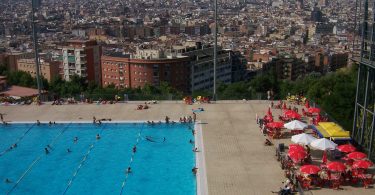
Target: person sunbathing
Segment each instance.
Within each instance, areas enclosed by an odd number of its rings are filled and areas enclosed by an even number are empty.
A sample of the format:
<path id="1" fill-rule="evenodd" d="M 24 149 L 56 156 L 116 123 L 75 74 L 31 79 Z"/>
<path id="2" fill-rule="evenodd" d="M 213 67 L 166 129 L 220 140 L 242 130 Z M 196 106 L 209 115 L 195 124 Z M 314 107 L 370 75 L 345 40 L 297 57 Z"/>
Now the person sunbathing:
<path id="1" fill-rule="evenodd" d="M 264 143 L 264 145 L 268 146 L 272 146 L 273 145 L 271 141 L 268 139 L 266 139 Z"/>

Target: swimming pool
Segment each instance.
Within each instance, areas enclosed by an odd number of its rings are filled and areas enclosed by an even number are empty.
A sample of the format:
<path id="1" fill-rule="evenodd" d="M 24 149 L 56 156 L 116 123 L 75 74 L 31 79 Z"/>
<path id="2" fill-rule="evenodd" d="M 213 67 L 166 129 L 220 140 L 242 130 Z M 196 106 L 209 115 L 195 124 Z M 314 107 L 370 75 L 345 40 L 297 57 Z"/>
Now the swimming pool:
<path id="1" fill-rule="evenodd" d="M 194 140 L 190 127 L 185 124 L 176 124 L 172 125 L 160 124 L 152 126 L 142 123 L 104 123 L 100 126 L 89 123 L 67 123 L 52 125 L 45 124 L 39 125 L 22 123 L 5 126 L 0 126 L 0 181 L 0 194 L 122 194 L 131 195 L 136 194 L 191 195 L 196 194 L 196 179 L 191 171 L 195 164 L 195 155 L 192 149 L 193 145 L 189 143 L 190 139 Z M 127 175 L 126 170 L 130 165 L 132 172 Z M 18 147 L 9 149 L 16 142 Z M 136 151 L 134 154 L 132 148 L 136 144 Z M 96 134 L 100 134 L 100 139 L 96 139 Z M 50 152 L 46 155 L 45 148 Z M 76 136 L 78 141 L 74 142 Z M 11 182 L 6 182 L 7 178 Z"/>

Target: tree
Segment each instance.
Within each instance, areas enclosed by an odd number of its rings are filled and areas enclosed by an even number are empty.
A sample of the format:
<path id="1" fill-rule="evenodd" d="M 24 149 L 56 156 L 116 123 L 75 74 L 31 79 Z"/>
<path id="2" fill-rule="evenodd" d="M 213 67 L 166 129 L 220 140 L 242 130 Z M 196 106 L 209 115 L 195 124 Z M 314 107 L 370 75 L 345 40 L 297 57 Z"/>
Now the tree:
<path id="1" fill-rule="evenodd" d="M 6 66 L 2 64 L 0 64 L 0 75 L 2 76 L 6 76 L 8 72 L 8 70 Z"/>
<path id="2" fill-rule="evenodd" d="M 246 82 L 239 82 L 229 85 L 225 85 L 225 87 L 219 87 L 219 97 L 220 99 L 229 100 L 248 99 L 251 99 L 253 95 L 250 84 Z"/>

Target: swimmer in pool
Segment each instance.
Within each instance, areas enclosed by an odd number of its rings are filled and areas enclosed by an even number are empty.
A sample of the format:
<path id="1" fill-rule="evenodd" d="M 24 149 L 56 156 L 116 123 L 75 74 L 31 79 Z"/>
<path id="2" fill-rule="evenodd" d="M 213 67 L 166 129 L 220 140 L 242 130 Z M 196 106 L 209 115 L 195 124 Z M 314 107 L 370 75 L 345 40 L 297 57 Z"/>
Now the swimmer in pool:
<path id="1" fill-rule="evenodd" d="M 126 173 L 131 173 L 132 172 L 131 167 L 128 167 L 126 171 Z"/>
<path id="2" fill-rule="evenodd" d="M 13 149 L 17 147 L 17 144 L 16 143 L 12 145 L 11 148 Z"/>

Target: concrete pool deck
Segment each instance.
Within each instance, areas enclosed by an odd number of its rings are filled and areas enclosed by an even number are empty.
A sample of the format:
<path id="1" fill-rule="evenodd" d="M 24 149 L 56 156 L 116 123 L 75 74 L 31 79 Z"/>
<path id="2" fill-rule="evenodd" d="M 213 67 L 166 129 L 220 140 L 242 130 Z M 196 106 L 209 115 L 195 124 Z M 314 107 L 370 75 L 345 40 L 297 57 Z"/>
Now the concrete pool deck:
<path id="1" fill-rule="evenodd" d="M 151 105 L 149 110 L 136 111 L 136 102 L 115 104 L 111 105 L 68 105 L 58 106 L 46 105 L 38 106 L 34 105 L 24 106 L 0 106 L 0 113 L 5 113 L 4 118 L 7 121 L 91 121 L 94 115 L 97 119 L 104 118 L 110 118 L 113 120 L 122 120 L 133 121 L 146 120 L 163 121 L 167 115 L 173 120 L 178 120 L 180 116 L 188 115 L 192 115 L 192 108 L 204 107 L 205 111 L 197 114 L 197 119 L 201 121 L 204 146 L 204 155 L 206 164 L 207 184 L 209 194 L 237 195 L 260 194 L 272 194 L 271 191 L 277 191 L 285 179 L 279 163 L 274 156 L 275 152 L 274 147 L 267 147 L 263 145 L 264 137 L 260 132 L 255 120 L 256 112 L 260 116 L 265 114 L 266 109 L 268 106 L 268 101 L 261 101 L 256 100 L 247 102 L 239 101 L 224 101 L 213 104 L 187 105 L 175 102 L 162 102 L 158 104 Z M 351 188 L 347 188 L 345 185 L 345 189 L 339 191 L 327 189 L 309 191 L 313 194 L 368 194 L 375 193 L 375 189 Z"/>

